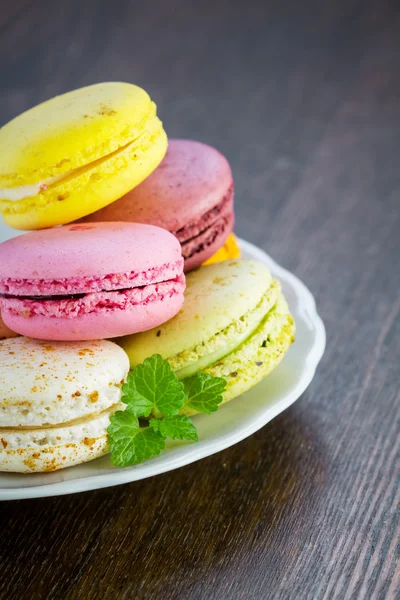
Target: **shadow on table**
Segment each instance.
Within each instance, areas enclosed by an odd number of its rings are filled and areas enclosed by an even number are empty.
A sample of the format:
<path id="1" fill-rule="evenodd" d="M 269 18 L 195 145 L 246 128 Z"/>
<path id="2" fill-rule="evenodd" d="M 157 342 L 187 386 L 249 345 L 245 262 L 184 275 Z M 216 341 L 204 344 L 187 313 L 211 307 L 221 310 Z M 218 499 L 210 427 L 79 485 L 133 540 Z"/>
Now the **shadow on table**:
<path id="1" fill-rule="evenodd" d="M 198 587 L 227 567 L 245 578 L 244 564 L 255 568 L 262 555 L 264 568 L 266 553 L 277 569 L 287 553 L 299 552 L 306 540 L 317 506 L 323 499 L 327 457 L 311 410 L 306 419 L 297 404 L 249 438 L 227 450 L 181 469 L 155 477 L 118 487 L 64 497 L 3 503 L 0 516 L 0 529 L 3 533 L 2 552 L 20 562 L 19 573 L 46 558 L 50 548 L 55 568 L 45 574 L 50 583 L 58 577 L 65 581 L 64 590 L 71 590 L 78 580 L 83 587 L 86 581 L 100 589 L 106 582 L 108 590 L 143 588 L 164 593 Z M 7 564 L 2 575 L 7 576 Z"/>

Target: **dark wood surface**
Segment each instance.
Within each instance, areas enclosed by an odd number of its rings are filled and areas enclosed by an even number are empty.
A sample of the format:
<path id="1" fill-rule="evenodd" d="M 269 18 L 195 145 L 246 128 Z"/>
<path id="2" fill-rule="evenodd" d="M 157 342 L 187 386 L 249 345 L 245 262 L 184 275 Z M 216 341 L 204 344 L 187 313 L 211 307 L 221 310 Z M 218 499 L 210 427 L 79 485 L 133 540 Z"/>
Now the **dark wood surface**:
<path id="1" fill-rule="evenodd" d="M 155 99 L 169 136 L 198 138 L 219 147 L 231 161 L 236 181 L 237 233 L 261 246 L 305 281 L 314 292 L 328 331 L 327 351 L 311 387 L 295 405 L 257 433 L 236 446 L 191 466 L 151 479 L 111 489 L 51 499 L 3 503 L 0 507 L 0 598 L 154 598 L 158 600 L 269 599 L 391 599 L 400 598 L 399 535 L 399 452 L 400 130 L 400 17 L 397 0 L 265 1 L 171 0 L 70 2 L 0 0 L 0 122 L 59 92 L 103 80 L 128 80 L 144 86 Z"/>

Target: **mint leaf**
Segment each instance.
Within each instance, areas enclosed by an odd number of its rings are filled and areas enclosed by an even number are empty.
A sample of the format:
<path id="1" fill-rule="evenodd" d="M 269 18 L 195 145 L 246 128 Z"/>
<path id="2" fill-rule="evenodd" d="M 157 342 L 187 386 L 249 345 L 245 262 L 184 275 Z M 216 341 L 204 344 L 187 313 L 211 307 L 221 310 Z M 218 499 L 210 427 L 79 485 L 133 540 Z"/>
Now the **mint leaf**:
<path id="1" fill-rule="evenodd" d="M 165 447 L 165 440 L 163 436 L 152 428 L 148 427 L 140 427 L 137 417 L 128 409 L 125 411 L 117 411 L 110 419 L 110 424 L 108 428 L 110 450 L 112 463 L 116 466 L 122 467 L 140 463 L 147 459 L 160 454 L 161 450 Z"/>
<path id="2" fill-rule="evenodd" d="M 223 398 L 222 394 L 226 387 L 226 383 L 225 379 L 217 377 L 204 373 L 198 373 L 183 380 L 186 397 L 185 407 L 186 406 L 197 411 L 209 414 L 218 410 L 218 405 L 222 402 Z"/>
<path id="3" fill-rule="evenodd" d="M 176 415 L 160 419 L 151 419 L 149 423 L 150 427 L 155 431 L 166 437 L 173 439 L 183 440 L 198 441 L 198 436 L 197 431 L 195 426 L 192 422 L 190 418 L 185 415 Z"/>
<path id="4" fill-rule="evenodd" d="M 145 417 L 149 416 L 153 407 L 153 401 L 144 396 L 137 390 L 134 375 L 132 370 L 127 377 L 126 383 L 122 385 L 122 394 L 121 401 L 128 405 L 129 411 L 137 417 Z"/>
<path id="5" fill-rule="evenodd" d="M 177 414 L 184 405 L 185 394 L 183 385 L 172 370 L 169 363 L 159 355 L 155 355 L 144 360 L 143 364 L 136 366 L 129 374 L 126 382 L 122 387 L 123 396 L 122 401 L 127 404 L 131 412 L 138 417 L 147 417 L 153 411 L 156 416 L 171 416 Z"/>
<path id="6" fill-rule="evenodd" d="M 178 414 L 184 406 L 208 414 L 217 410 L 222 401 L 226 383 L 224 379 L 201 373 L 188 378 L 181 382 L 171 368 L 170 364 L 159 355 L 153 355 L 135 368 L 129 374 L 126 382 L 122 387 L 122 401 L 127 405 L 125 411 L 118 411 L 111 417 L 108 432 L 111 460 L 114 465 L 122 467 L 137 464 L 159 454 L 164 447 L 166 438 L 195 441 L 199 440 L 197 430 L 190 418 L 185 415 Z M 155 418 L 150 419 L 148 426 L 140 426 L 139 417 L 148 417 L 151 413 Z"/>

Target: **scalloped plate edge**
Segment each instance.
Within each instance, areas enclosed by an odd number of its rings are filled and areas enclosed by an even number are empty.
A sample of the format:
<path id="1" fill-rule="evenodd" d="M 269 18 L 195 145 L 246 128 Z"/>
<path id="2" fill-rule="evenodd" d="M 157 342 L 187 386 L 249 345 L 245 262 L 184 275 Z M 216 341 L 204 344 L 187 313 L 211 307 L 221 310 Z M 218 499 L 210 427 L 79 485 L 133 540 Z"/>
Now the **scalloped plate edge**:
<path id="1" fill-rule="evenodd" d="M 55 496 L 94 490 L 137 481 L 182 467 L 230 447 L 256 432 L 297 400 L 307 388 L 313 379 L 317 366 L 324 353 L 326 342 L 326 334 L 324 324 L 317 311 L 315 300 L 311 292 L 299 278 L 278 264 L 263 250 L 249 242 L 239 239 L 240 246 L 243 251 L 268 266 L 275 275 L 290 286 L 295 293 L 297 301 L 297 311 L 303 319 L 312 323 L 316 334 L 314 343 L 307 356 L 306 366 L 293 389 L 282 399 L 266 408 L 262 414 L 245 427 L 235 429 L 212 440 L 204 440 L 186 447 L 183 453 L 180 448 L 168 450 L 162 455 L 162 460 L 145 462 L 138 467 L 131 467 L 123 469 L 108 469 L 103 473 L 93 474 L 80 478 L 26 487 L 2 488 L 0 483 L 0 500 L 24 499 Z"/>

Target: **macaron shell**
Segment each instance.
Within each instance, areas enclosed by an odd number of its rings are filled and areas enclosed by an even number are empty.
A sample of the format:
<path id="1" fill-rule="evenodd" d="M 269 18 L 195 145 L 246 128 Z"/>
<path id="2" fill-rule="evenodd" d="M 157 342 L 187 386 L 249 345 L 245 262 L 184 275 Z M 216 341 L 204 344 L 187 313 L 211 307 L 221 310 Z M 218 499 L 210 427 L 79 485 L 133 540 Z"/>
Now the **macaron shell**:
<path id="1" fill-rule="evenodd" d="M 239 319 L 232 321 L 227 328 L 217 332 L 205 342 L 204 341 L 168 359 L 172 368 L 180 380 L 181 380 L 207 368 L 238 349 L 253 333 L 269 312 L 273 309 L 277 302 L 281 291 L 280 283 L 276 280 L 273 280 L 270 287 L 262 297 L 259 303 L 254 309 L 247 312 Z"/>
<path id="2" fill-rule="evenodd" d="M 186 280 L 185 302 L 181 311 L 176 317 L 156 329 L 132 336 L 125 337 L 118 341 L 127 352 L 132 368 L 143 361 L 147 357 L 157 352 L 167 359 L 208 340 L 257 306 L 272 283 L 272 278 L 266 266 L 254 260 L 231 260 L 203 267 L 188 274 Z"/>
<path id="3" fill-rule="evenodd" d="M 98 210 L 122 196 L 144 180 L 157 166 L 164 156 L 167 148 L 167 139 L 160 120 L 156 117 L 156 107 L 145 91 L 131 84 L 110 82 L 82 88 L 54 98 L 27 111 L 10 122 L 0 129 L 0 150 L 2 154 L 0 169 L 0 210 L 6 223 L 12 227 L 23 230 L 38 229 L 70 222 Z M 15 201 L 7 199 L 8 189 L 15 190 L 32 185 L 36 194 Z"/>
<path id="4" fill-rule="evenodd" d="M 286 301 L 281 293 L 276 305 L 269 313 L 253 334 L 234 352 L 223 358 L 211 367 L 204 371 L 216 377 L 221 377 L 226 380 L 227 386 L 223 396 L 223 404 L 246 392 L 272 372 L 280 363 L 294 340 L 295 326 L 293 318 L 290 314 Z M 196 410 L 184 409 L 182 413 L 190 416 L 196 414 Z"/>
<path id="5" fill-rule="evenodd" d="M 218 223 L 216 226 L 212 226 L 193 240 L 183 245 L 182 249 L 184 253 L 188 252 L 191 253 L 191 246 L 194 248 L 189 258 L 185 258 L 184 269 L 186 273 L 202 265 L 208 259 L 217 252 L 219 248 L 223 245 L 231 234 L 234 226 L 234 217 L 232 212 L 225 220 L 222 229 L 218 229 Z"/>
<path id="6" fill-rule="evenodd" d="M 107 428 L 110 422 L 110 418 L 115 411 L 122 408 L 119 404 L 99 414 L 72 425 L 56 427 L 49 429 L 44 428 L 27 430 L 17 429 L 0 429 L 0 471 L 23 473 L 51 472 L 93 460 L 104 455 L 109 452 Z"/>
<path id="7" fill-rule="evenodd" d="M 74 318 L 45 316 L 41 315 L 26 317 L 17 315 L 4 311 L 3 317 L 6 323 L 22 335 L 43 340 L 53 340 L 72 341 L 113 338 L 144 331 L 161 325 L 176 315 L 180 310 L 184 302 L 183 287 L 170 295 L 146 304 L 140 304 L 122 309 L 100 309 L 87 314 L 80 315 Z"/>
<path id="8" fill-rule="evenodd" d="M 8 445 L 7 439 L 7 435 L 1 437 L 2 434 L 0 429 L 0 472 L 22 473 L 22 474 L 51 472 L 87 462 L 103 456 L 109 452 L 108 445 L 108 437 L 106 433 L 96 438 L 87 438 L 88 442 L 82 441 L 76 444 L 60 445 L 41 448 L 32 447 L 21 448 L 17 450 L 11 449 L 7 447 L 2 449 L 2 445 Z"/>
<path id="9" fill-rule="evenodd" d="M 70 343 L 48 343 L 22 337 L 0 341 L 0 427 L 30 427 L 60 424 L 97 413 L 113 406 L 120 401 L 120 388 L 127 375 L 129 368 L 129 360 L 123 350 L 117 345 L 109 341 L 94 341 Z"/>
<path id="10" fill-rule="evenodd" d="M 233 184 L 232 173 L 227 159 L 215 149 L 203 143 L 185 139 L 170 139 L 167 152 L 163 161 L 153 173 L 137 187 L 111 205 L 86 218 L 93 221 L 132 221 L 157 225 L 175 233 L 189 223 L 199 221 L 206 212 L 222 202 L 226 196 L 232 194 Z"/>
<path id="11" fill-rule="evenodd" d="M 0 244 L 0 286 L 4 285 L 4 281 L 9 279 L 35 281 L 49 280 L 66 281 L 70 278 L 100 277 L 118 273 L 144 272 L 153 269 L 163 268 L 167 265 L 181 260 L 181 246 L 173 235 L 163 229 L 149 225 L 129 223 L 112 223 L 75 224 L 53 229 L 39 231 L 13 238 Z"/>
<path id="12" fill-rule="evenodd" d="M 154 105 L 144 90 L 131 84 L 118 82 L 107 82 L 84 87 L 55 97 L 34 107 L 18 116 L 0 129 L 0 149 L 2 156 L 0 168 L 0 188 L 18 186 L 35 183 L 56 175 L 62 174 L 101 158 L 115 151 L 123 145 L 136 139 L 143 133 L 148 118 L 155 113 Z"/>
<path id="13" fill-rule="evenodd" d="M 161 126 L 161 122 L 157 120 L 158 130 L 153 137 L 142 138 L 136 143 L 131 144 L 124 150 L 113 155 L 89 168 L 79 171 L 69 178 L 49 187 L 36 196 L 24 199 L 18 202 L 0 201 L 0 209 L 3 213 L 3 221 L 12 228 L 23 230 L 32 230 L 50 227 L 71 222 L 100 209 L 113 202 L 143 181 L 157 166 L 165 154 L 167 143 L 167 137 Z"/>
<path id="14" fill-rule="evenodd" d="M 129 223 L 95 223 L 71 225 L 60 228 L 38 231 L 9 240 L 0 245 L 0 293 L 8 295 L 0 301 L 4 323 L 13 330 L 23 335 L 40 339 L 66 341 L 100 339 L 122 336 L 155 327 L 176 315 L 182 306 L 185 284 L 180 244 L 172 234 L 160 228 L 149 225 Z M 67 298 L 72 294 L 89 294 L 83 298 Z M 66 299 L 56 298 L 67 295 Z"/>

